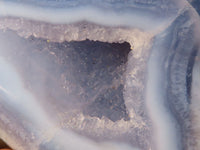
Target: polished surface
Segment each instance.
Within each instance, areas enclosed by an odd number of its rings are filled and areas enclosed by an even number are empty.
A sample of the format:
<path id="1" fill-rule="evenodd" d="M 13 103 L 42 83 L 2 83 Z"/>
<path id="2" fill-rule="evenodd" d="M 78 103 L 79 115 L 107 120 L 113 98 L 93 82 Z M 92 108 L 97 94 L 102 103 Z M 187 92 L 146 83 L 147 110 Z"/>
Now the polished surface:
<path id="1" fill-rule="evenodd" d="M 200 126 L 199 99 L 200 80 L 199 61 L 199 40 L 200 26 L 197 1 L 190 1 L 191 4 L 184 0 L 171 0 L 167 1 L 155 0 L 132 1 L 110 0 L 96 1 L 92 0 L 78 1 L 64 0 L 60 1 L 34 0 L 27 1 L 19 0 L 12 0 L 6 1 L 0 0 L 0 7 L 0 90 L 0 137 L 15 150 L 54 150 L 67 149 L 71 150 L 84 149 L 101 150 L 107 149 L 174 150 L 198 150 L 200 146 L 199 139 Z"/>

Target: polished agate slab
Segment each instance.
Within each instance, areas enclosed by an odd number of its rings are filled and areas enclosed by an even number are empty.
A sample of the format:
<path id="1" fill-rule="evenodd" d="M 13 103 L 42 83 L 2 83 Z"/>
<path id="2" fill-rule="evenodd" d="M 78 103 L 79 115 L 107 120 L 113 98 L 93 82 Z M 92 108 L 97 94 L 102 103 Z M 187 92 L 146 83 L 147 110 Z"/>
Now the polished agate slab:
<path id="1" fill-rule="evenodd" d="M 72 1 L 68 0 L 60 1 L 48 1 L 44 0 L 20 1 L 9 0 L 11 1 L 0 1 L 0 113 L 0 136 L 11 148 L 19 150 L 54 150 L 67 149 L 71 150 L 84 149 L 102 150 L 107 149 L 172 150 L 186 150 L 199 148 L 199 92 L 199 33 L 199 17 L 195 10 L 187 1 L 153 1 L 149 0 L 139 1 L 95 1 L 91 0 L 81 1 Z"/>

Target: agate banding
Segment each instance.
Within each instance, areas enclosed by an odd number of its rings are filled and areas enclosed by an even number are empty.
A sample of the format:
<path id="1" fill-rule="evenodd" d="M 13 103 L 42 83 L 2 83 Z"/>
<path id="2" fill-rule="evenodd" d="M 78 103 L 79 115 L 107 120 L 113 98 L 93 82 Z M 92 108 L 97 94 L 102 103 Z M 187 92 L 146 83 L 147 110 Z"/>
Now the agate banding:
<path id="1" fill-rule="evenodd" d="M 181 150 L 198 149 L 199 145 L 198 141 L 199 135 L 195 133 L 200 131 L 197 124 L 199 120 L 198 109 L 198 97 L 199 82 L 198 78 L 199 72 L 199 44 L 198 40 L 199 26 L 199 16 L 189 3 L 183 0 L 179 2 L 171 1 L 166 2 L 158 1 L 130 1 L 114 3 L 108 0 L 85 3 L 77 0 L 73 2 L 68 1 L 47 3 L 43 1 L 36 3 L 4 1 L 0 2 L 0 69 L 1 73 L 0 82 L 0 137 L 10 146 L 14 149 L 21 150 L 31 149 L 35 150 L 80 149 L 96 150 L 110 148 L 114 149 L 167 150 Z"/>

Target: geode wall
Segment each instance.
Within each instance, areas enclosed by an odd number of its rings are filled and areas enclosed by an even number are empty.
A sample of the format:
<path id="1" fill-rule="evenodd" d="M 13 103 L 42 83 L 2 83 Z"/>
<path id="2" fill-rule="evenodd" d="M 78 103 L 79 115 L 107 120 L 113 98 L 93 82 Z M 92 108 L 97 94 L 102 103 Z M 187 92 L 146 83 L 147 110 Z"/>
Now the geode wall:
<path id="1" fill-rule="evenodd" d="M 21 150 L 32 149 L 51 150 L 70 149 L 92 149 L 96 150 L 103 149 L 180 150 L 198 149 L 199 145 L 199 117 L 198 113 L 199 67 L 199 16 L 190 4 L 186 1 L 107 1 L 56 1 L 16 1 L 0 1 L 0 98 L 0 136 L 11 148 Z"/>

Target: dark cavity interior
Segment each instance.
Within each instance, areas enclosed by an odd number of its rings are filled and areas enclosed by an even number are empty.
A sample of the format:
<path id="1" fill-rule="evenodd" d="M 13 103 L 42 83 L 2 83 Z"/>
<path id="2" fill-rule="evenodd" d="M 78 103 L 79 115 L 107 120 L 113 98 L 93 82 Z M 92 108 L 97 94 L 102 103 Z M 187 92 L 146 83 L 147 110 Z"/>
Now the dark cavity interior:
<path id="1" fill-rule="evenodd" d="M 1 138 L 0 141 L 0 149 L 10 149 L 10 148 Z"/>
<path id="2" fill-rule="evenodd" d="M 61 111 L 68 111 L 73 108 L 74 110 L 76 105 L 81 104 L 81 112 L 85 115 L 102 118 L 104 116 L 113 121 L 116 121 L 122 119 L 127 120 L 129 119 L 123 96 L 123 92 L 125 80 L 124 76 L 126 69 L 126 64 L 128 59 L 128 55 L 130 51 L 130 46 L 128 42 L 120 43 L 110 43 L 88 40 L 77 42 L 74 41 L 70 42 L 64 42 L 60 43 L 56 42 L 52 42 L 46 39 L 36 38 L 32 36 L 28 38 L 19 37 L 14 31 L 0 31 L 0 45 L 5 49 L 0 53 L 17 68 L 23 78 L 25 86 L 35 95 L 42 98 L 40 102 L 47 107 L 48 105 L 48 110 Z"/>

